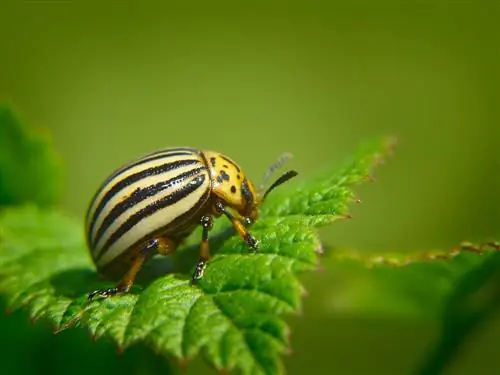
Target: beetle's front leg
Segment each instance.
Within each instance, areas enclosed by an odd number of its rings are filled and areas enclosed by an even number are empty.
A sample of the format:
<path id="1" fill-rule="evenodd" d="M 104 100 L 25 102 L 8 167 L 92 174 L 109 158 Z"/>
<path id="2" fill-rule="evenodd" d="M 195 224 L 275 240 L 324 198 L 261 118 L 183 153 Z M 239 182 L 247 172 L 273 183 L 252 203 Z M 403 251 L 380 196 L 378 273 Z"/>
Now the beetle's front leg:
<path id="1" fill-rule="evenodd" d="M 245 219 L 245 224 L 237 218 L 229 211 L 227 210 L 221 202 L 217 202 L 215 207 L 229 219 L 236 230 L 243 239 L 251 249 L 255 250 L 259 248 L 259 243 L 252 234 L 248 231 L 247 227 L 252 224 L 250 219 Z"/>
<path id="2" fill-rule="evenodd" d="M 213 226 L 213 221 L 212 216 L 206 215 L 201 218 L 201 224 L 203 229 L 202 234 L 202 239 L 200 245 L 200 256 L 196 268 L 192 277 L 192 282 L 194 282 L 202 277 L 206 267 L 206 263 L 210 257 L 210 252 L 208 238 L 209 232 Z"/>

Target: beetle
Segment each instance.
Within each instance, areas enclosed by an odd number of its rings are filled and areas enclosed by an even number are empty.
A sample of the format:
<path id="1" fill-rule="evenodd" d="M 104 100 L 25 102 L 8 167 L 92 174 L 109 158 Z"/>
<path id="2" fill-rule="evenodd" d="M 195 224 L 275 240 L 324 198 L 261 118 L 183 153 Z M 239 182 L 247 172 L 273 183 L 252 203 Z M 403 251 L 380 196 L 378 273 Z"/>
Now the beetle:
<path id="1" fill-rule="evenodd" d="M 297 171 L 291 170 L 283 174 L 265 191 L 263 186 L 271 174 L 292 155 L 285 153 L 270 167 L 258 192 L 238 164 L 228 157 L 218 152 L 187 147 L 175 147 L 148 153 L 122 166 L 109 176 L 97 190 L 90 202 L 86 215 L 85 226 L 87 244 L 98 272 L 105 277 L 120 280 L 113 288 L 96 290 L 88 294 L 89 301 L 97 295 L 104 298 L 129 291 L 144 263 L 156 254 L 167 255 L 175 251 L 183 240 L 190 235 L 197 226 L 202 225 L 199 259 L 192 276 L 192 283 L 202 277 L 210 256 L 208 237 L 214 220 L 223 215 L 229 219 L 236 231 L 253 251 L 258 249 L 259 243 L 247 228 L 259 217 L 259 209 L 270 191 L 297 175 Z"/>

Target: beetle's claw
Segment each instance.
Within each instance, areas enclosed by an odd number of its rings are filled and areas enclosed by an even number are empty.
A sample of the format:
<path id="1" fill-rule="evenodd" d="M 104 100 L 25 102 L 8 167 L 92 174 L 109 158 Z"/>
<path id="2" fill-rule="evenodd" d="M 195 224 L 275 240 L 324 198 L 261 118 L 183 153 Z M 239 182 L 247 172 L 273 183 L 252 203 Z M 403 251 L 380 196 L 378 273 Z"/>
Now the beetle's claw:
<path id="1" fill-rule="evenodd" d="M 197 265 L 192 277 L 192 281 L 193 283 L 202 278 L 206 267 L 206 262 L 204 259 L 200 259 Z"/>
<path id="2" fill-rule="evenodd" d="M 98 296 L 102 298 L 107 298 L 116 295 L 120 293 L 128 292 L 129 288 L 125 287 L 121 287 L 120 286 L 116 287 L 107 289 L 99 289 L 89 293 L 87 298 L 90 302 L 91 301 L 95 298 L 94 297 Z"/>
<path id="3" fill-rule="evenodd" d="M 257 250 L 259 247 L 260 243 L 255 237 L 250 234 L 247 234 L 245 240 L 250 248 L 253 250 Z"/>
<path id="4" fill-rule="evenodd" d="M 118 291 L 117 288 L 109 288 L 111 289 L 100 290 L 96 290 L 88 294 L 88 300 L 91 301 L 97 296 L 104 298 L 107 298 L 113 295 L 117 294 Z"/>

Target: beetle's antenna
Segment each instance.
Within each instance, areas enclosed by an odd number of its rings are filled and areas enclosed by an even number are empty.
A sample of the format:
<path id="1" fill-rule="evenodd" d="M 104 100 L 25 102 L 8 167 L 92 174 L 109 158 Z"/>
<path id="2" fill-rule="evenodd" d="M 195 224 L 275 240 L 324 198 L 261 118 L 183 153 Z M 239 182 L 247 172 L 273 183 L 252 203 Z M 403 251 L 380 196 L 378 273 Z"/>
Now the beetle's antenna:
<path id="1" fill-rule="evenodd" d="M 267 196 L 273 189 L 282 184 L 286 182 L 292 178 L 298 175 L 298 174 L 295 170 L 291 170 L 286 172 L 277 179 L 265 192 L 262 198 L 263 202 Z"/>
<path id="2" fill-rule="evenodd" d="M 279 169 L 289 160 L 294 156 L 290 153 L 288 152 L 284 152 L 286 153 L 281 154 L 278 158 L 268 169 L 262 180 L 262 182 L 260 186 L 259 191 L 261 193 L 263 192 L 268 181 L 271 176 L 275 171 Z"/>

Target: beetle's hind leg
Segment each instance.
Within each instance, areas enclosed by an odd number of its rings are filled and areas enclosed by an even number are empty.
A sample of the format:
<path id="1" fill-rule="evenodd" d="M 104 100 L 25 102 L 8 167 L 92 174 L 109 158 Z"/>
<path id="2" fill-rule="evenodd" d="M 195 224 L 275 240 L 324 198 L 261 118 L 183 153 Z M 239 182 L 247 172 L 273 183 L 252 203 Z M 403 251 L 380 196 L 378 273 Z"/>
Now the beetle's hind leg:
<path id="1" fill-rule="evenodd" d="M 200 257 L 192 277 L 192 281 L 193 283 L 197 280 L 203 277 L 203 274 L 206 267 L 206 264 L 210 257 L 210 252 L 208 239 L 208 235 L 213 226 L 213 220 L 211 216 L 206 215 L 201 218 L 201 224 L 203 229 L 202 234 L 202 239 L 200 245 Z"/>
<path id="2" fill-rule="evenodd" d="M 173 244 L 167 239 L 163 237 L 159 237 L 149 241 L 142 248 L 136 255 L 132 261 L 131 265 L 127 272 L 120 282 L 115 287 L 107 289 L 98 289 L 88 294 L 88 300 L 92 300 L 94 297 L 99 296 L 105 298 L 115 295 L 128 292 L 131 288 L 139 271 L 140 271 L 145 262 L 158 252 L 162 254 L 167 254 L 172 251 L 174 248 Z"/>

